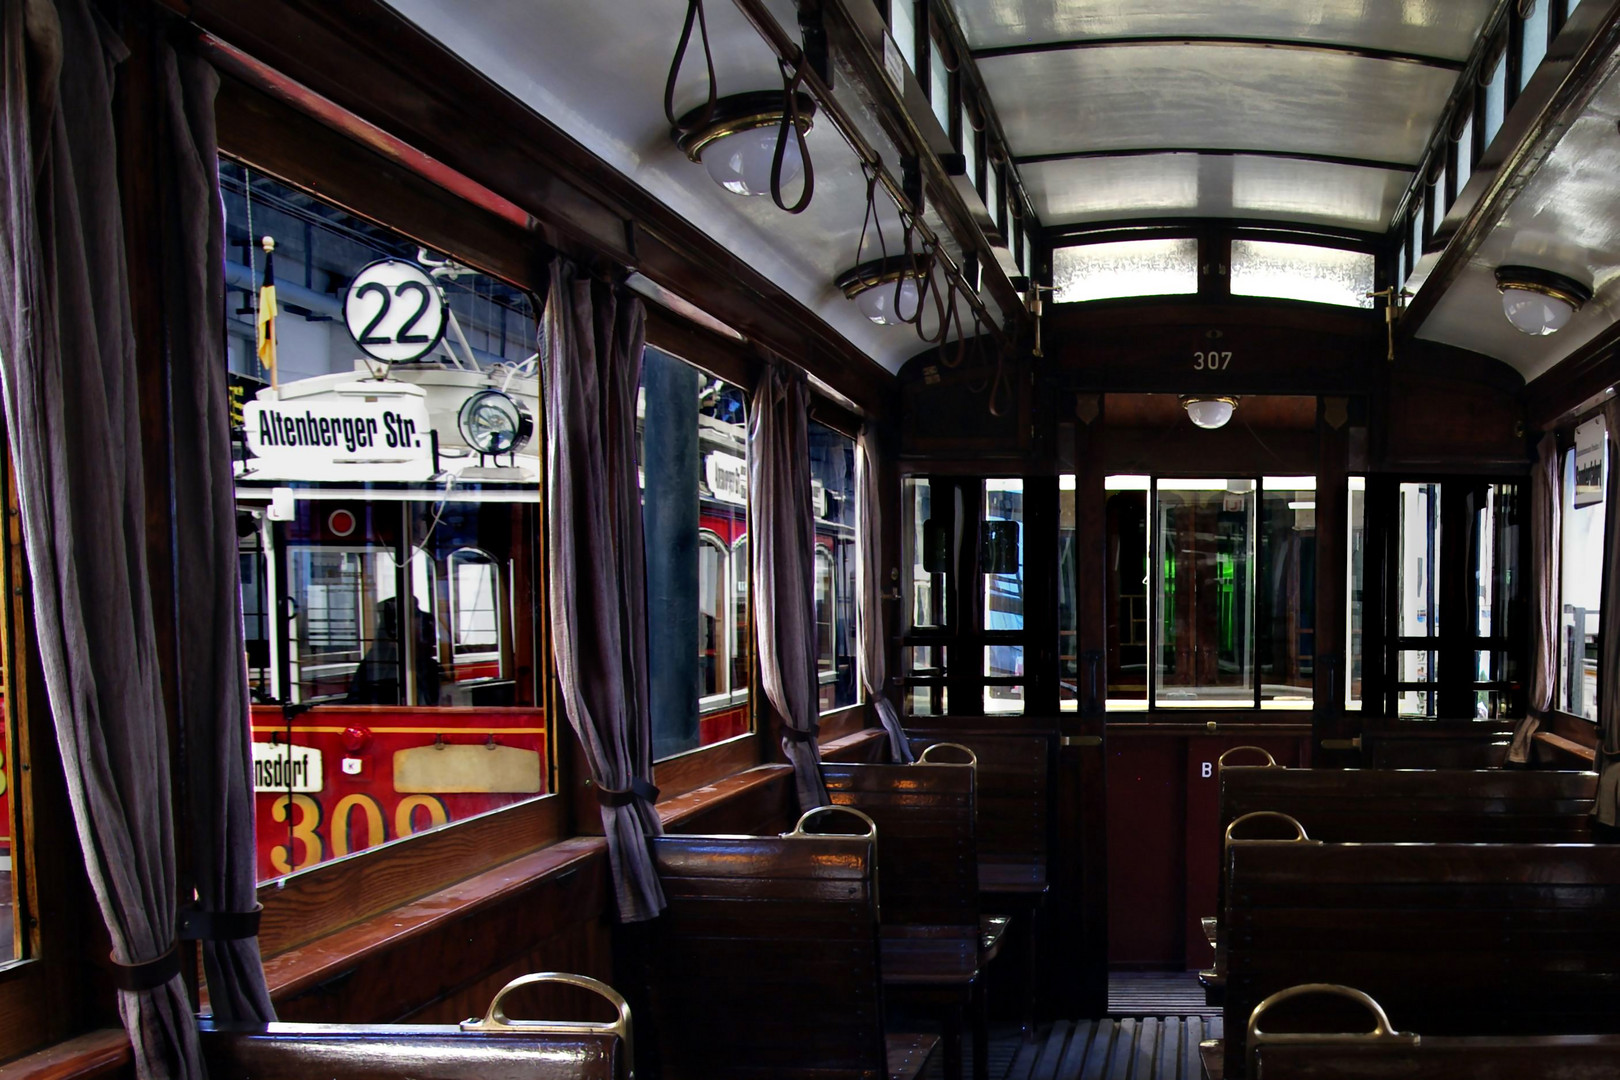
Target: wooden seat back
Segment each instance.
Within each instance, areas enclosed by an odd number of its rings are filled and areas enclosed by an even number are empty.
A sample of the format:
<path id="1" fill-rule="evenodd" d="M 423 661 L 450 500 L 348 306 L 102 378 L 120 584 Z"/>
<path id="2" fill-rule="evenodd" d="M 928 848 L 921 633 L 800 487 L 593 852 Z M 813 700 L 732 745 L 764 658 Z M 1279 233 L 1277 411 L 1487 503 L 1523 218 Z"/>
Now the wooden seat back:
<path id="1" fill-rule="evenodd" d="M 216 1080 L 632 1080 L 633 1050 L 629 1010 L 622 997 L 596 980 L 556 973 L 542 973 L 513 980 L 497 994 L 484 1018 L 457 1025 L 359 1025 L 282 1023 L 223 1025 L 200 1021 L 200 1044 L 209 1075 Z M 502 1009 L 502 999 L 513 990 L 541 983 L 588 989 L 606 998 L 620 1014 L 614 1022 L 509 1020 Z"/>
<path id="2" fill-rule="evenodd" d="M 1620 901 L 1620 847 L 1596 845 L 1462 844 L 1288 844 L 1234 843 L 1232 849 L 1226 924 L 1226 1076 L 1243 1074 L 1245 1025 L 1259 1001 L 1299 983 L 1335 983 L 1356 987 L 1378 999 L 1397 1028 L 1438 1035 L 1620 1033 L 1620 930 L 1613 916 Z"/>
<path id="3" fill-rule="evenodd" d="M 992 732 L 918 729 L 910 732 L 913 749 L 919 753 L 933 742 L 947 741 L 966 745 L 976 756 L 977 844 L 981 891 L 989 893 L 1039 893 L 1047 890 L 1051 818 L 1051 771 L 1054 758 L 1053 736 L 1048 732 Z"/>
<path id="4" fill-rule="evenodd" d="M 1251 1016 L 1248 1031 L 1251 1080 L 1387 1080 L 1394 1077 L 1422 1077 L 1426 1080 L 1583 1080 L 1620 1075 L 1620 1035 L 1559 1035 L 1439 1037 L 1394 1030 L 1382 1006 L 1352 987 L 1302 985 L 1285 990 L 1262 1003 Z M 1311 1032 L 1262 1033 L 1262 1011 L 1293 997 L 1325 995 L 1353 1001 L 1359 998 L 1369 1009 L 1368 1026 Z"/>
<path id="5" fill-rule="evenodd" d="M 886 1078 L 885 1041 L 881 1010 L 877 899 L 873 843 L 864 837 L 815 835 L 782 837 L 664 836 L 650 843 L 669 907 L 657 922 L 650 966 L 650 995 L 664 1075 L 671 1080 L 689 1080 L 768 1075 L 788 1079 Z"/>
<path id="6" fill-rule="evenodd" d="M 823 763 L 823 774 L 832 804 L 860 809 L 875 822 L 878 832 L 878 860 L 883 926 L 963 926 L 976 938 L 979 924 L 978 881 L 975 817 L 975 771 L 972 766 L 936 764 L 898 765 Z"/>

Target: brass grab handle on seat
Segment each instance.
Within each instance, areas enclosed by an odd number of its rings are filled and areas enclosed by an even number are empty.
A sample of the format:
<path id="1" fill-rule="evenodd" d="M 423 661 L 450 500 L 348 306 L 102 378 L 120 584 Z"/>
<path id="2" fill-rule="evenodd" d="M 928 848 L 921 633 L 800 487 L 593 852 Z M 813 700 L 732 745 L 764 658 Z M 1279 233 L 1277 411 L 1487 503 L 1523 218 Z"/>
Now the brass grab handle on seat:
<path id="1" fill-rule="evenodd" d="M 484 1033 L 575 1034 L 593 1032 L 617 1035 L 623 1041 L 630 1080 L 634 1080 L 634 1054 L 632 1024 L 630 1008 L 624 997 L 607 984 L 587 976 L 556 972 L 542 972 L 524 975 L 510 981 L 494 996 L 484 1017 L 465 1020 L 459 1025 L 462 1031 Z M 618 1019 L 612 1022 L 539 1020 L 513 1020 L 507 1016 L 502 1006 L 503 998 L 515 989 L 538 984 L 557 984 L 588 990 L 603 998 L 617 1009 Z"/>
<path id="2" fill-rule="evenodd" d="M 852 839 L 866 839 L 876 842 L 878 835 L 878 828 L 872 818 L 865 813 L 853 807 L 834 805 L 811 808 L 801 815 L 792 831 L 783 835 L 787 837 L 820 836 L 840 836 Z M 827 813 L 842 813 L 854 816 L 866 824 L 867 830 L 866 834 L 811 833 L 806 828 L 807 823 L 816 816 Z"/>
<path id="3" fill-rule="evenodd" d="M 1266 768 L 1281 767 L 1270 752 L 1261 747 L 1250 745 L 1229 748 L 1221 753 L 1217 760 L 1217 767 L 1222 768 L 1226 767 L 1228 756 L 1245 751 L 1251 751 L 1264 756 L 1264 762 L 1258 765 L 1252 765 L 1243 767 L 1261 767 Z"/>
<path id="4" fill-rule="evenodd" d="M 916 763 L 923 763 L 957 765 L 965 765 L 976 769 L 978 764 L 977 754 L 970 748 L 960 743 L 948 742 L 940 742 L 931 744 L 923 750 Z M 952 761 L 934 762 L 930 757 L 934 750 L 949 749 L 959 751 L 967 756 L 967 762 Z"/>
<path id="5" fill-rule="evenodd" d="M 1295 818 L 1285 813 L 1274 811 L 1255 811 L 1241 815 L 1227 826 L 1224 836 L 1223 850 L 1227 849 L 1234 840 L 1251 843 L 1321 843 L 1311 839 L 1302 824 Z M 1241 837 L 1233 837 L 1234 830 L 1243 823 L 1258 819 L 1277 820 L 1292 826 L 1297 833 L 1296 837 L 1281 839 L 1256 839 L 1246 840 Z"/>
<path id="6" fill-rule="evenodd" d="M 1259 1046 L 1270 1044 L 1346 1045 L 1367 1042 L 1389 1042 L 1399 1046 L 1419 1046 L 1420 1035 L 1395 1031 L 1381 1006 L 1369 994 L 1354 988 L 1337 984 L 1312 983 L 1293 986 L 1272 994 L 1255 1006 L 1248 1021 L 1246 1050 L 1249 1076 L 1255 1078 L 1255 1058 Z M 1287 1000 L 1311 994 L 1326 994 L 1345 998 L 1363 1005 L 1374 1018 L 1374 1028 L 1367 1032 L 1312 1033 L 1265 1033 L 1259 1028 L 1262 1015 L 1273 1006 Z"/>

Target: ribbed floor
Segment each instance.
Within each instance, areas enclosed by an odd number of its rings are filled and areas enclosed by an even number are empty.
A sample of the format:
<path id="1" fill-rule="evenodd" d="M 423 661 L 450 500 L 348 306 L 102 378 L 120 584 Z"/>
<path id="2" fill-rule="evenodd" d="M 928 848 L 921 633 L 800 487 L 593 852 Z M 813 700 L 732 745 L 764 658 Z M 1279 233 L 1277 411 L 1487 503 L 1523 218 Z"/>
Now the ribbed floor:
<path id="1" fill-rule="evenodd" d="M 1194 972 L 1114 972 L 1109 975 L 1108 998 L 1108 1012 L 1110 1016 L 1173 1016 L 1192 1015 L 1219 1016 L 1220 1008 L 1206 1006 L 1203 989 Z"/>
<path id="2" fill-rule="evenodd" d="M 1202 1074 L 1198 1048 L 1201 1040 L 1220 1037 L 1223 1023 L 1218 1016 L 1209 1018 L 1194 1015 L 1057 1022 L 1029 1041 L 1021 1041 L 1005 1074 L 996 1072 L 996 1043 L 992 1042 L 991 1079 L 1002 1080 L 1200 1080 Z"/>

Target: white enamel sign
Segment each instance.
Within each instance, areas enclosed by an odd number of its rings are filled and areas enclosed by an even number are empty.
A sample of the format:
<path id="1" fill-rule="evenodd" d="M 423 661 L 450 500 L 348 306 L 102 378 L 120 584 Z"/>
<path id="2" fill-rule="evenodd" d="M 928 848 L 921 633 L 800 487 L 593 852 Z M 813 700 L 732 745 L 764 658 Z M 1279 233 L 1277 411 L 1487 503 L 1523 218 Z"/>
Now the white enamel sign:
<path id="1" fill-rule="evenodd" d="M 747 505 L 747 473 L 745 460 L 737 456 L 721 452 L 712 452 L 705 459 L 705 479 L 716 500 L 737 505 Z"/>
<path id="2" fill-rule="evenodd" d="M 401 260 L 391 259 L 371 263 L 359 272 L 349 286 L 344 300 L 344 315 L 348 331 L 362 350 L 375 359 L 390 363 L 407 362 L 421 358 L 436 347 L 444 334 L 448 315 L 437 284 L 419 265 Z"/>
<path id="3" fill-rule="evenodd" d="M 256 741 L 252 743 L 255 792 L 274 792 L 319 793 L 323 785 L 322 758 L 318 749 L 310 747 Z"/>
<path id="4" fill-rule="evenodd" d="M 396 395 L 324 397 L 312 400 L 251 401 L 244 406 L 244 431 L 254 471 L 294 480 L 366 479 L 370 468 L 389 466 L 372 479 L 425 479 L 432 474 L 432 427 L 424 397 L 400 394 Z"/>

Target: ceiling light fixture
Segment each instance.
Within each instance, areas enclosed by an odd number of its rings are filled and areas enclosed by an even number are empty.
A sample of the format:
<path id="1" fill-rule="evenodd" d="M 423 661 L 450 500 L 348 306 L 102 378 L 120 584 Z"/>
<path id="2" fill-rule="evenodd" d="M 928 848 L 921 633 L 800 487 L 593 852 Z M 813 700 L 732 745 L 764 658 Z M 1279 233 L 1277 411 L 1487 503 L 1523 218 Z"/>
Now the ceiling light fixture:
<path id="1" fill-rule="evenodd" d="M 1229 422 L 1238 404 L 1238 398 L 1230 396 L 1183 396 L 1180 400 L 1190 419 L 1196 426 L 1208 430 L 1219 429 Z"/>
<path id="2" fill-rule="evenodd" d="M 915 322 L 919 313 L 922 293 L 920 284 L 931 268 L 931 260 L 925 255 L 914 259 L 903 256 L 891 256 L 863 263 L 841 274 L 836 282 L 847 298 L 854 300 L 864 315 L 876 325 L 892 325 Z"/>
<path id="3" fill-rule="evenodd" d="M 718 185 L 739 195 L 760 195 L 772 193 L 772 169 L 779 141 L 783 142 L 779 187 L 784 187 L 803 174 L 805 161 L 800 145 L 801 139 L 787 137 L 784 93 L 775 90 L 744 93 L 718 98 L 712 108 L 704 105 L 682 116 L 672 132 L 679 146 L 692 162 L 701 162 Z M 811 95 L 794 92 L 796 107 L 793 122 L 801 136 L 810 129 L 816 106 Z"/>
<path id="4" fill-rule="evenodd" d="M 1555 272 L 1527 266 L 1501 266 L 1495 272 L 1496 282 L 1501 295 L 1504 315 L 1516 329 L 1530 336 L 1547 336 L 1561 329 L 1592 296 L 1591 290 L 1573 279 Z"/>

